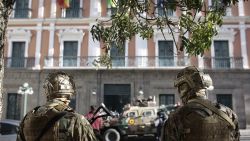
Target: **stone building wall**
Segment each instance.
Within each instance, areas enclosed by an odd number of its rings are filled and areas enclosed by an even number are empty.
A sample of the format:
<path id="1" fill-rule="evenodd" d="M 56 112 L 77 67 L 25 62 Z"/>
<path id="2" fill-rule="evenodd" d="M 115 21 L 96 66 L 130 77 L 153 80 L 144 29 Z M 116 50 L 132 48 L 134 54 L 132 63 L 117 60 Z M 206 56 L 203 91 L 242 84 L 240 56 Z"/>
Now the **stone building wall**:
<path id="1" fill-rule="evenodd" d="M 147 97 L 151 95 L 155 97 L 157 104 L 159 103 L 159 94 L 175 94 L 175 102 L 180 101 L 177 91 L 173 86 L 173 83 L 178 70 L 174 69 L 120 69 L 122 70 L 117 69 L 109 70 L 103 69 L 97 70 L 93 69 L 89 70 L 88 69 L 70 70 L 66 69 L 62 70 L 72 75 L 76 83 L 77 94 L 76 97 L 76 111 L 82 114 L 87 113 L 90 105 L 97 105 L 104 101 L 104 84 L 130 84 L 131 88 L 131 103 L 134 99 L 133 98 L 137 95 L 140 88 L 144 91 L 144 96 Z M 238 114 L 241 128 L 245 128 L 246 124 L 250 124 L 250 91 L 247 89 L 250 88 L 250 70 L 206 70 L 204 71 L 210 74 L 213 80 L 215 89 L 209 92 L 209 99 L 216 102 L 216 94 L 232 94 L 233 110 Z M 7 106 L 7 93 L 16 93 L 18 89 L 24 82 L 28 82 L 33 88 L 34 94 L 28 97 L 28 105 L 27 109 L 28 111 L 37 106 L 45 103 L 46 101 L 42 85 L 49 72 L 56 71 L 54 70 L 44 70 L 40 71 L 28 70 L 9 70 L 5 71 L 4 86 L 5 90 L 4 101 L 4 118 L 5 118 Z M 23 113 L 23 107 L 21 107 L 21 113 Z M 96 94 L 91 94 L 94 90 Z M 23 105 L 23 101 L 22 99 L 21 105 Z"/>

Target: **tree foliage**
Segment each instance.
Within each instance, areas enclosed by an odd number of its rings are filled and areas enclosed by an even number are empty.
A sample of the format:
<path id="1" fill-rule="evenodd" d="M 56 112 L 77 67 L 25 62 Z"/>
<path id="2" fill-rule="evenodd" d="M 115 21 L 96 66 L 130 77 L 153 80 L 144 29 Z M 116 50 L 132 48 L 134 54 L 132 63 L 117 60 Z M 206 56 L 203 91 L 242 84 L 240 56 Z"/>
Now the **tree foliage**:
<path id="1" fill-rule="evenodd" d="M 8 23 L 9 15 L 10 15 L 13 8 L 13 6 L 15 2 L 15 0 L 0 0 L 0 119 L 2 118 L 2 114 L 3 100 L 2 102 L 3 94 L 3 85 L 4 67 L 4 49 L 6 36 L 6 30 Z"/>
<path id="2" fill-rule="evenodd" d="M 178 53 L 183 51 L 185 49 L 189 55 L 203 55 L 204 51 L 210 48 L 213 36 L 217 35 L 218 31 L 218 27 L 222 25 L 223 17 L 225 14 L 226 8 L 236 4 L 239 0 L 212 0 L 213 2 L 212 6 L 210 6 L 203 0 L 158 0 L 157 2 L 154 0 L 111 0 L 113 3 L 113 8 L 110 10 L 115 10 L 114 14 L 111 15 L 110 19 L 97 19 L 97 24 L 92 27 L 91 32 L 94 40 L 100 41 L 104 43 L 105 55 L 95 62 L 97 63 L 108 63 L 110 59 L 108 53 L 111 47 L 111 42 L 115 43 L 116 47 L 121 48 L 125 41 L 129 40 L 137 34 L 144 39 L 148 39 L 152 37 L 155 31 L 160 31 L 164 37 L 166 30 L 171 35 L 178 51 Z M 182 12 L 178 17 L 170 16 L 168 12 L 179 10 Z M 179 35 L 177 40 L 174 35 Z"/>

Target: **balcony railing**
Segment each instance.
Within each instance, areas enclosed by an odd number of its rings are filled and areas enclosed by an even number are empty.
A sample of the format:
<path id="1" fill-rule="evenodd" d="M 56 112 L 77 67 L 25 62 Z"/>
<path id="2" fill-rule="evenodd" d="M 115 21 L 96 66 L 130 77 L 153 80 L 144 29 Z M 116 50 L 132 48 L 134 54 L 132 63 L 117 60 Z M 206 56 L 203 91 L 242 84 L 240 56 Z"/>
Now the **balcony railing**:
<path id="1" fill-rule="evenodd" d="M 232 8 L 231 7 L 227 7 L 224 13 L 224 16 L 232 16 Z M 209 6 L 210 11 L 211 10 L 213 9 L 217 9 L 221 6 L 219 4 L 216 8 L 216 6 Z"/>
<path id="2" fill-rule="evenodd" d="M 175 56 L 169 57 L 149 56 L 137 56 L 133 57 L 123 56 L 117 56 L 115 57 L 111 57 L 112 63 L 112 67 L 127 68 L 131 67 L 134 68 L 147 67 L 145 68 L 156 67 L 178 67 L 183 66 L 190 65 L 188 57 L 183 57 Z M 94 59 L 98 59 L 100 57 L 96 56 L 80 57 L 72 56 L 74 57 L 47 57 L 45 58 L 44 67 L 90 67 L 94 67 L 93 63 Z"/>
<path id="3" fill-rule="evenodd" d="M 62 12 L 62 17 L 65 18 L 81 18 L 82 17 L 82 13 L 83 9 L 81 8 L 66 8 L 68 9 L 64 9 Z"/>
<path id="4" fill-rule="evenodd" d="M 164 16 L 165 14 L 165 9 L 163 7 L 159 7 L 157 8 L 158 10 L 157 14 L 158 12 L 158 16 Z M 174 16 L 174 11 L 170 9 L 169 8 L 166 12 L 167 16 Z"/>
<path id="5" fill-rule="evenodd" d="M 35 66 L 35 57 L 15 57 L 17 58 L 13 57 L 7 57 L 9 58 L 5 58 L 5 66 L 8 68 L 31 68 Z"/>
<path id="6" fill-rule="evenodd" d="M 237 69 L 241 69 L 243 68 L 243 64 L 242 57 L 211 57 L 213 58 L 209 57 L 205 57 L 204 60 L 204 68 L 207 69 L 232 69 L 230 68 Z"/>
<path id="7" fill-rule="evenodd" d="M 115 14 L 116 14 L 117 10 L 117 8 L 113 7 L 111 8 L 107 8 L 107 16 L 109 17 Z"/>
<path id="8" fill-rule="evenodd" d="M 119 68 L 151 68 L 158 67 L 156 68 L 173 67 L 180 67 L 190 65 L 189 57 L 185 56 L 174 56 L 170 57 L 154 56 L 136 56 L 132 57 L 124 56 L 118 56 L 116 57 L 111 57 L 112 61 L 112 67 L 114 68 L 118 67 Z M 96 67 L 92 64 L 94 60 L 99 58 L 99 56 L 77 57 L 75 56 L 69 57 L 63 56 L 65 57 L 46 57 L 44 61 L 44 66 L 45 68 L 62 67 L 82 67 L 93 68 Z M 225 58 L 219 57 L 204 57 L 204 68 L 207 69 L 242 69 L 243 67 L 243 62 L 242 57 L 223 57 Z M 35 57 L 26 57 L 18 58 L 12 57 L 8 57 L 4 59 L 5 63 L 5 67 L 10 68 L 31 68 L 35 67 Z"/>
<path id="9" fill-rule="evenodd" d="M 116 57 L 111 57 L 112 62 L 112 66 L 118 67 L 122 67 L 125 66 L 125 56 L 114 56 Z"/>
<path id="10" fill-rule="evenodd" d="M 12 18 L 21 18 L 19 19 L 24 18 L 31 18 L 31 14 L 32 10 L 28 8 L 19 9 L 18 7 L 18 9 L 14 9 L 14 17 Z"/>

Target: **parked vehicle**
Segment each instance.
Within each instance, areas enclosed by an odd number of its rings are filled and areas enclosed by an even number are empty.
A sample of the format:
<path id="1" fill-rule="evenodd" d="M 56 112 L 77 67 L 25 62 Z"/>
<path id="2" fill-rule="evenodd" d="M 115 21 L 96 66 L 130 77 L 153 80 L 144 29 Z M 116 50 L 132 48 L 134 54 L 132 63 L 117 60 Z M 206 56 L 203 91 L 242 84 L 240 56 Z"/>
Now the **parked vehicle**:
<path id="1" fill-rule="evenodd" d="M 170 105 L 165 107 L 151 106 L 144 107 L 138 106 L 129 106 L 125 107 L 123 113 L 121 113 L 119 117 L 109 117 L 104 120 L 104 124 L 102 130 L 101 128 L 101 133 L 103 137 L 104 141 L 119 141 L 125 138 L 139 136 L 151 136 L 155 137 L 157 133 L 157 130 L 155 125 L 154 122 L 157 117 L 157 112 L 161 111 L 165 113 L 165 114 L 169 114 L 171 110 L 172 111 L 177 107 L 174 105 Z"/>
<path id="2" fill-rule="evenodd" d="M 16 141 L 17 133 L 17 129 L 19 126 L 20 121 L 15 120 L 5 119 L 6 120 L 1 120 L 0 123 L 0 141 Z"/>

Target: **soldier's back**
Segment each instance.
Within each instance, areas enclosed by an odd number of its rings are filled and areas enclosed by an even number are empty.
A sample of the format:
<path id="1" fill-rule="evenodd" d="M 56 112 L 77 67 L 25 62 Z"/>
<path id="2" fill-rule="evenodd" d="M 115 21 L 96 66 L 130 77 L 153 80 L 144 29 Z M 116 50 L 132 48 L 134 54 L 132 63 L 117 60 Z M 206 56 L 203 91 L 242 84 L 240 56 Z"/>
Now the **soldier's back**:
<path id="1" fill-rule="evenodd" d="M 181 141 L 234 141 L 238 140 L 238 133 L 236 133 L 238 129 L 233 129 L 229 123 L 219 115 L 215 113 L 210 109 L 198 103 L 192 102 L 190 102 L 185 105 L 179 108 L 169 116 L 169 118 L 164 128 L 166 128 L 164 138 L 168 141 L 172 141 L 176 140 Z M 228 118 L 232 118 L 232 114 L 233 114 L 232 110 L 225 108 L 229 111 L 231 111 L 231 115 L 230 116 L 230 112 L 223 111 L 221 111 L 227 113 Z M 213 104 L 210 101 L 206 100 L 202 101 L 212 105 L 211 106 L 217 107 Z M 219 108 L 218 106 L 218 110 L 222 110 Z M 237 120 L 235 124 L 239 124 L 237 122 Z M 233 119 L 232 120 L 234 123 Z"/>
<path id="2" fill-rule="evenodd" d="M 35 108 L 26 115 L 24 119 L 21 123 L 20 126 L 20 132 L 21 140 L 29 141 L 33 141 L 38 139 L 38 137 L 40 141 L 89 141 L 95 140 L 95 137 L 92 129 L 90 125 L 86 119 L 81 115 L 76 113 L 71 109 L 67 106 L 56 103 L 50 103 L 43 106 Z"/>

